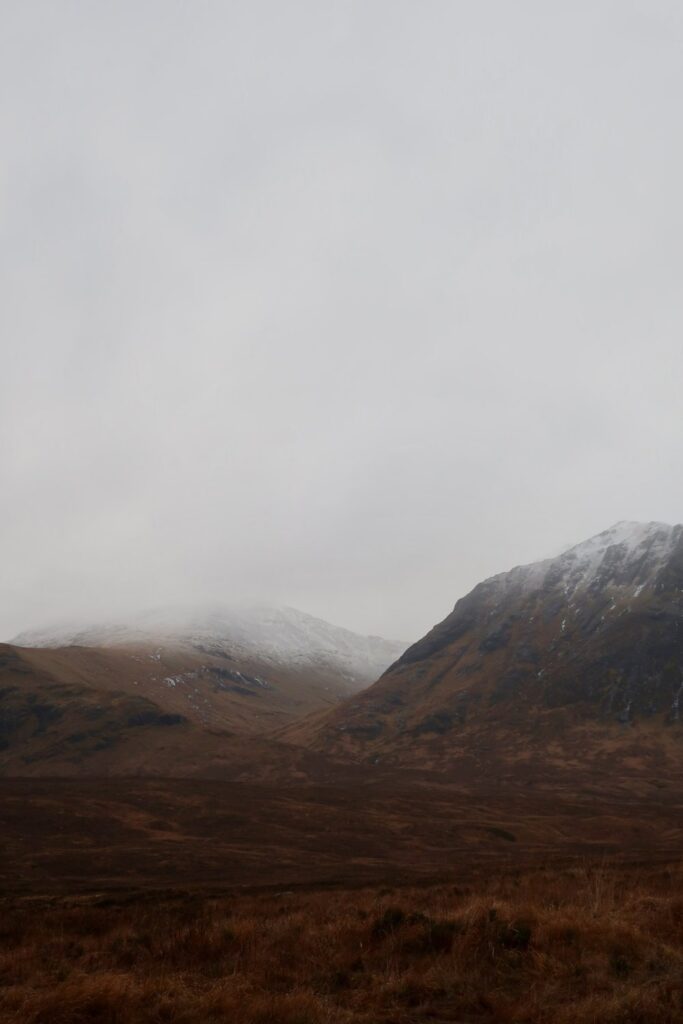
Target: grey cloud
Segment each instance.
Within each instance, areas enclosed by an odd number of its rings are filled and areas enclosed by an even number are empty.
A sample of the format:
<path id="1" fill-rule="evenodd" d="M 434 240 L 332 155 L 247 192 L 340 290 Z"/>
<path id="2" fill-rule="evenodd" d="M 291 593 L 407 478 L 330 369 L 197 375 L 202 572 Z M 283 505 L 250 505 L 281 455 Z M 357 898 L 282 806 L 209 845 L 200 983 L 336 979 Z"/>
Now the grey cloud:
<path id="1" fill-rule="evenodd" d="M 0 312 L 2 345 L 0 436 L 2 565 L 0 636 L 69 614 L 113 614 L 130 607 L 218 598 L 288 602 L 352 628 L 412 639 L 480 578 L 626 519 L 682 520 L 680 299 L 683 144 L 676 128 L 683 85 L 683 16 L 677 3 L 404 2 L 42 3 L 6 3 L 0 45 Z"/>

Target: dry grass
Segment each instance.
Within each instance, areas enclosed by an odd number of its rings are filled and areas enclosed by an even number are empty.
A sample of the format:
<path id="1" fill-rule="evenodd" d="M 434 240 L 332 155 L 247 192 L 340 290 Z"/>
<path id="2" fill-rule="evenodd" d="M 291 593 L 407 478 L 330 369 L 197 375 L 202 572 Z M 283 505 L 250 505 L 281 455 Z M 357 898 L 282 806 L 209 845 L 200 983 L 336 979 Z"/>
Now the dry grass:
<path id="1" fill-rule="evenodd" d="M 466 888 L 446 884 L 429 888 L 207 897 L 195 895 L 109 900 L 5 902 L 0 908 L 0 1021 L 16 1024 L 212 1024 L 322 1024 L 497 1021 L 524 1024 L 663 1024 L 683 1021 L 683 872 L 677 867 L 645 870 L 589 865 L 500 878 Z"/>

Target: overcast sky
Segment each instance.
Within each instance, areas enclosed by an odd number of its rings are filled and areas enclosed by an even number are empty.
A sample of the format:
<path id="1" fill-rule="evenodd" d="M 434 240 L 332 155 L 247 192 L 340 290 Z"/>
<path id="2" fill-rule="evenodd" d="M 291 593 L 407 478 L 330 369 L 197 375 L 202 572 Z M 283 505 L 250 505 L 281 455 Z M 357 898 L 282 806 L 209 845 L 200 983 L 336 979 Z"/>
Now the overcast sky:
<path id="1" fill-rule="evenodd" d="M 212 600 L 288 603 L 354 629 L 413 641 L 481 577 L 545 556 L 623 519 L 683 520 L 683 319 L 681 283 L 683 268 L 683 6 L 676 0 L 497 0 L 221 0 L 77 0 L 3 0 L 0 39 L 0 538 L 1 548 L 0 637 L 66 617 L 119 615 L 129 608 Z"/>

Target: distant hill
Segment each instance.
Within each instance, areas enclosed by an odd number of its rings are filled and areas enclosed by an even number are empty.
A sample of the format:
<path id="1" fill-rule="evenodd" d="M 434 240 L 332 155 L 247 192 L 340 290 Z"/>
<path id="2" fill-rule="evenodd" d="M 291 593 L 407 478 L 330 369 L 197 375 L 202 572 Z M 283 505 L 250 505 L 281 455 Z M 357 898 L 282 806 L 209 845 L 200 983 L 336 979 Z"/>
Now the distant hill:
<path id="1" fill-rule="evenodd" d="M 122 680 L 120 653 L 79 648 L 37 651 L 0 644 L 0 777 L 57 777 L 162 776 L 180 778 L 196 777 L 252 781 L 325 779 L 331 770 L 326 758 L 241 729 L 208 724 L 200 714 L 175 710 L 183 701 L 172 702 L 173 688 L 169 689 L 169 699 L 157 701 L 117 685 Z M 227 719 L 238 704 L 228 705 L 223 717 Z"/>
<path id="2" fill-rule="evenodd" d="M 269 607 L 235 608 L 227 606 L 213 606 L 206 608 L 169 608 L 147 611 L 121 623 L 73 624 L 23 632 L 10 641 L 15 646 L 38 648 L 54 648 L 72 646 L 111 648 L 150 648 L 162 650 L 183 650 L 198 654 L 226 658 L 235 663 L 258 663 L 273 670 L 302 671 L 307 674 L 313 673 L 324 683 L 333 683 L 333 689 L 348 693 L 362 688 L 375 680 L 405 649 L 407 644 L 372 636 L 363 636 L 290 607 Z"/>
<path id="3" fill-rule="evenodd" d="M 310 711 L 330 706 L 374 680 L 401 651 L 403 645 L 353 633 L 291 609 L 260 609 L 241 611 L 220 610 L 146 613 L 131 623 L 53 629 L 21 634 L 12 645 L 0 645 L 0 774 L 165 772 L 175 775 L 211 771 L 225 762 L 227 737 L 241 759 L 250 750 L 235 739 L 267 733 Z"/>

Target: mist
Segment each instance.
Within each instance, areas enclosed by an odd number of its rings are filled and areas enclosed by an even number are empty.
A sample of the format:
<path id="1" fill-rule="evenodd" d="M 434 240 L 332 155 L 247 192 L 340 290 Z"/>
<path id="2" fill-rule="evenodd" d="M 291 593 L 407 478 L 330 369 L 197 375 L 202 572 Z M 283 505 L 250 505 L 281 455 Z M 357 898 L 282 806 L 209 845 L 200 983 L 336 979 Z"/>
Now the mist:
<path id="1" fill-rule="evenodd" d="M 681 302 L 683 141 L 677 128 L 683 84 L 683 9 L 673 2 L 404 2 L 50 3 L 5 2 L 0 50 L 0 309 L 1 637 L 63 618 L 119 616 L 145 607 L 212 602 L 289 604 L 361 632 L 414 641 L 482 577 L 552 553 L 624 519 L 683 520 Z"/>

